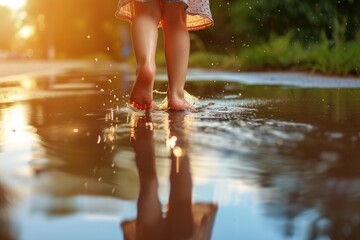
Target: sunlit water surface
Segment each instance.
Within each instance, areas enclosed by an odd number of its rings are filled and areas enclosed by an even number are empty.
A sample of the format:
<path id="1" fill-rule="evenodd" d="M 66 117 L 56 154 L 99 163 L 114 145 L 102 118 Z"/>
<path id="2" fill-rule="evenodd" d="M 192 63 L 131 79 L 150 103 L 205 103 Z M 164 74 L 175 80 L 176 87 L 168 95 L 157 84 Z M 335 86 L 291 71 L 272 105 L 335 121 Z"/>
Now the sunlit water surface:
<path id="1" fill-rule="evenodd" d="M 224 81 L 188 81 L 186 89 L 201 99 L 198 105 L 215 104 L 194 113 L 152 112 L 147 115 L 130 111 L 126 106 L 131 77 L 124 75 L 110 75 L 74 72 L 66 75 L 35 79 L 25 79 L 20 83 L 5 84 L 1 89 L 0 121 L 0 239 L 54 239 L 120 239 L 136 234 L 134 220 L 151 219 L 150 223 L 157 231 L 149 231 L 148 236 L 176 234 L 193 235 L 195 239 L 207 239 L 206 235 L 212 234 L 212 239 L 360 239 L 360 89 L 301 88 L 280 86 L 254 86 Z M 158 82 L 155 87 L 162 92 L 166 88 L 165 82 Z"/>

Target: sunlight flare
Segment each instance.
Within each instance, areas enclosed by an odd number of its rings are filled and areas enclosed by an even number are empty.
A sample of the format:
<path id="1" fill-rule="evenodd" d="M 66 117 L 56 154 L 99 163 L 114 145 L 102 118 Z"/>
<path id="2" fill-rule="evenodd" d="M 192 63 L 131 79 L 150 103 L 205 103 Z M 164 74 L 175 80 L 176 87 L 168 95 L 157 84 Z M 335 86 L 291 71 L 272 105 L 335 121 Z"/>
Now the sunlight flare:
<path id="1" fill-rule="evenodd" d="M 25 26 L 20 29 L 18 34 L 20 38 L 25 39 L 26 39 L 32 36 L 34 32 L 34 28 L 30 26 Z"/>
<path id="2" fill-rule="evenodd" d="M 24 7 L 26 3 L 26 0 L 0 0 L 0 4 L 1 6 L 5 6 L 13 10 L 18 10 Z"/>

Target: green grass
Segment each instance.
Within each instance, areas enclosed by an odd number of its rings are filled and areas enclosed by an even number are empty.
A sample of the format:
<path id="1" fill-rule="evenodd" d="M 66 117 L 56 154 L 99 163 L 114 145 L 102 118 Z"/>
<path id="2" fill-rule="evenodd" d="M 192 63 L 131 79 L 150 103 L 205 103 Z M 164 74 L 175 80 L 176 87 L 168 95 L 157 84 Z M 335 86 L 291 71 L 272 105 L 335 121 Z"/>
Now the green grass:
<path id="1" fill-rule="evenodd" d="M 328 74 L 332 74 L 345 75 L 351 74 L 360 75 L 360 41 L 343 42 L 343 41 L 333 43 L 327 40 L 323 35 L 322 40 L 319 44 L 315 45 L 311 45 L 307 51 L 307 58 L 306 67 L 310 68 L 314 71 Z"/>
<path id="2" fill-rule="evenodd" d="M 243 68 L 250 70 L 275 69 L 288 69 L 303 62 L 305 57 L 301 45 L 293 42 L 293 33 L 289 33 L 283 36 L 277 36 L 273 35 L 268 42 L 263 43 L 252 47 L 243 49 L 239 53 L 241 60 Z"/>
<path id="3" fill-rule="evenodd" d="M 283 36 L 272 36 L 269 41 L 241 49 L 237 55 L 233 55 L 217 54 L 209 52 L 197 52 L 190 54 L 189 67 L 199 67 L 221 69 L 228 69 L 245 71 L 284 70 L 307 71 L 331 75 L 360 75 L 360 40 L 349 41 L 345 41 L 340 38 L 335 38 L 332 40 L 327 39 L 324 33 L 319 42 L 305 46 L 297 42 L 294 38 L 294 34 L 291 32 Z"/>

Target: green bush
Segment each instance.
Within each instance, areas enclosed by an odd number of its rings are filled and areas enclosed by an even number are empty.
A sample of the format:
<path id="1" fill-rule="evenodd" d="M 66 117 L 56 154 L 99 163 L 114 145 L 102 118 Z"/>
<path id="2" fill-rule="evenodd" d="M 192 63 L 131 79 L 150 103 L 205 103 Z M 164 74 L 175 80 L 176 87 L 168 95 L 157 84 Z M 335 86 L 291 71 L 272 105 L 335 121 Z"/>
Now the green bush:
<path id="1" fill-rule="evenodd" d="M 321 33 L 321 40 L 319 43 L 310 45 L 308 50 L 307 63 L 307 67 L 314 71 L 329 74 L 347 75 L 348 74 L 360 74 L 360 42 L 358 39 L 351 41 L 345 41 L 345 35 L 346 21 L 343 21 L 343 24 L 340 25 L 336 19 L 334 23 L 332 38 L 333 39 L 329 40 L 324 32 Z"/>
<path id="2" fill-rule="evenodd" d="M 325 38 L 320 44 L 314 44 L 310 47 L 308 51 L 307 62 L 307 67 L 315 72 L 319 72 L 329 74 L 347 75 L 348 74 L 360 74 L 360 43 L 355 41 L 344 43 L 339 43 L 334 47 L 330 47 L 327 40 L 326 42 Z"/>
<path id="3" fill-rule="evenodd" d="M 306 45 L 300 43 L 296 41 L 293 32 L 289 32 L 282 36 L 278 36 L 273 33 L 268 41 L 244 48 L 239 53 L 239 62 L 236 64 L 240 65 L 242 70 L 304 70 L 318 72 L 324 74 L 349 75 L 349 74 L 360 75 L 360 42 L 358 38 L 360 38 L 360 33 L 356 40 L 350 41 L 345 41 L 346 23 L 345 19 L 341 25 L 338 20 L 334 20 L 333 30 L 331 39 L 327 37 L 324 30 L 320 35 L 321 37 L 320 41 Z M 220 60 L 217 54 L 218 62 L 224 63 L 226 60 Z M 227 60 L 227 56 L 222 56 Z"/>
<path id="4" fill-rule="evenodd" d="M 269 69 L 267 68 L 276 69 L 286 69 L 298 64 L 302 61 L 304 57 L 302 53 L 302 49 L 301 45 L 294 42 L 293 39 L 294 34 L 291 32 L 283 36 L 278 36 L 272 35 L 269 41 L 264 43 L 259 44 L 253 47 L 243 49 L 240 53 L 242 65 L 245 69 L 257 70 L 258 69 Z"/>

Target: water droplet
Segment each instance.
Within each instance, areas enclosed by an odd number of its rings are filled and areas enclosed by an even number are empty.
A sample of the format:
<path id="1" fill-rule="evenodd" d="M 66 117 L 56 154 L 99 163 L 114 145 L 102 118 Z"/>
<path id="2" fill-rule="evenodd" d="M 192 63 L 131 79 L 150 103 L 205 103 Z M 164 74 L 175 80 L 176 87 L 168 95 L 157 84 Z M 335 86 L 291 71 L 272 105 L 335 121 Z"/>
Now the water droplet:
<path id="1" fill-rule="evenodd" d="M 87 35 L 87 38 L 90 39 L 92 37 L 89 35 Z"/>
<path id="2" fill-rule="evenodd" d="M 176 146 L 177 138 L 176 136 L 172 136 L 171 138 L 167 140 L 167 146 L 171 148 L 174 148 Z"/>
<path id="3" fill-rule="evenodd" d="M 180 157 L 183 155 L 183 151 L 179 146 L 175 146 L 173 150 L 173 155 L 174 153 L 175 157 L 179 158 Z"/>
<path id="4" fill-rule="evenodd" d="M 329 151 L 324 151 L 320 153 L 320 159 L 323 161 L 325 161 L 324 164 L 327 165 L 327 168 L 331 166 L 328 165 L 332 165 L 331 164 L 336 162 L 339 158 L 339 154 L 335 152 Z"/>
<path id="5" fill-rule="evenodd" d="M 75 133 L 78 133 L 79 131 L 79 129 L 73 129 L 74 134 Z"/>
<path id="6" fill-rule="evenodd" d="M 339 139 L 343 138 L 343 133 L 339 132 L 333 132 L 329 134 L 330 138 L 336 140 L 334 139 Z"/>
<path id="7" fill-rule="evenodd" d="M 147 129 L 151 130 L 152 132 L 153 128 L 153 123 L 151 122 L 147 122 L 145 125 Z"/>

